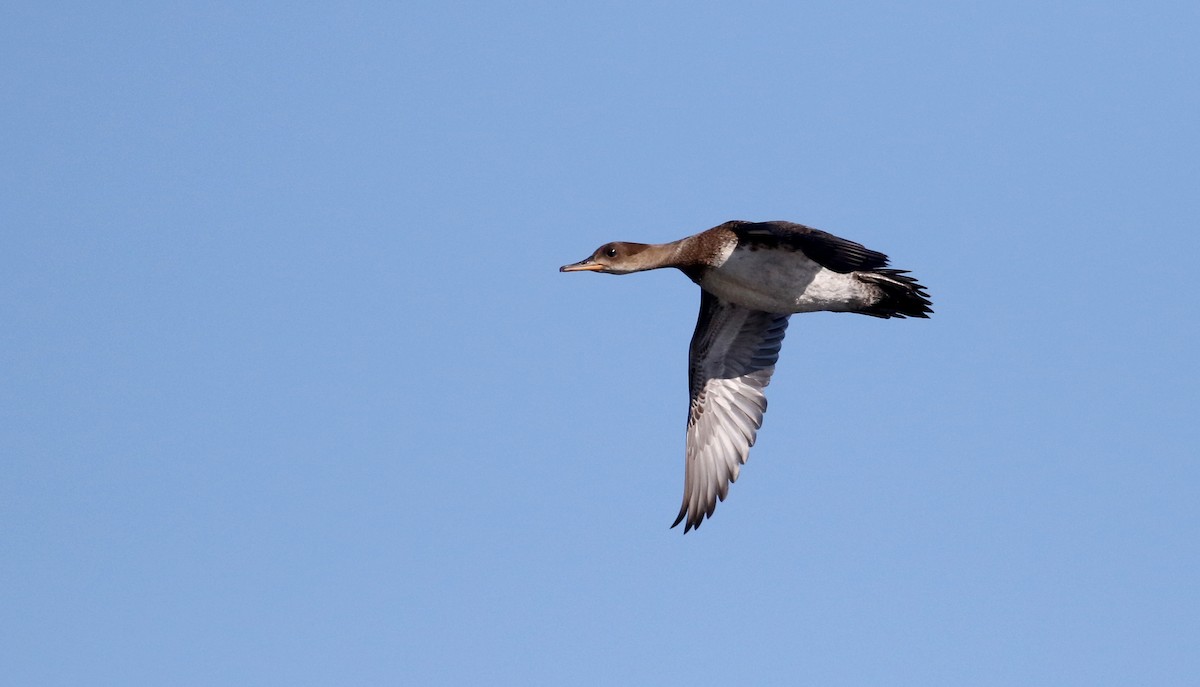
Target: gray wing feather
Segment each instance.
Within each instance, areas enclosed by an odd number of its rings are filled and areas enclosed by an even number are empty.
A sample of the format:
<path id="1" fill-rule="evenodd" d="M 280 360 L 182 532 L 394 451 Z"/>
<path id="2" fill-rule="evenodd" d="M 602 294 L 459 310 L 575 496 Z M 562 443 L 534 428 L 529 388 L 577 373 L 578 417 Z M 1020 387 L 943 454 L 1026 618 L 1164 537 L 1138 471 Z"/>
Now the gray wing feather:
<path id="1" fill-rule="evenodd" d="M 685 485 L 682 506 L 672 528 L 686 519 L 685 532 L 697 527 L 714 512 L 717 501 L 727 498 L 729 484 L 736 480 L 754 442 L 767 406 L 764 390 L 773 373 L 790 315 L 761 312 L 725 302 L 702 290 L 701 307 L 691 344 L 689 362 L 691 399 L 687 427 Z"/>

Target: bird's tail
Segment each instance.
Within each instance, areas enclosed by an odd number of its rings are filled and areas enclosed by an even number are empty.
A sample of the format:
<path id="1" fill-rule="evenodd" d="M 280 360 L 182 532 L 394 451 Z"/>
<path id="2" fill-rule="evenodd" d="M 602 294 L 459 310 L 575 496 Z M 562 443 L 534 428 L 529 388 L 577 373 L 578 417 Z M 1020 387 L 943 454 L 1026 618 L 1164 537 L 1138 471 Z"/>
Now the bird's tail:
<path id="1" fill-rule="evenodd" d="M 878 288 L 880 297 L 872 304 L 855 312 L 882 318 L 903 317 L 927 318 L 933 312 L 928 294 L 923 286 L 914 278 L 909 276 L 907 270 L 877 269 L 856 273 L 859 279 Z"/>

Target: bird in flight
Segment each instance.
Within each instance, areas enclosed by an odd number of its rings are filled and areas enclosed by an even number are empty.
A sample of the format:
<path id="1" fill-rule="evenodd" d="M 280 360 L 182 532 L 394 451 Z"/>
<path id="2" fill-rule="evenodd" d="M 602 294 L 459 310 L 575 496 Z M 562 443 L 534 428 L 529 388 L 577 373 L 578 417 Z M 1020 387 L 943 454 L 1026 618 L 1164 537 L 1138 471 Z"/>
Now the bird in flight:
<path id="1" fill-rule="evenodd" d="M 882 318 L 927 318 L 932 311 L 928 293 L 907 271 L 888 268 L 887 256 L 856 243 L 804 225 L 781 221 L 758 222 L 730 221 L 698 234 L 665 244 L 606 243 L 586 259 L 560 268 L 561 272 L 593 271 L 609 274 L 624 274 L 667 267 L 679 269 L 701 288 L 700 310 L 689 352 L 690 405 L 687 423 L 684 498 L 673 527 L 686 520 L 685 533 L 699 526 L 727 496 L 729 484 L 735 481 L 761 426 L 767 404 L 764 391 L 774 371 L 790 314 L 820 311 L 851 312 Z"/>

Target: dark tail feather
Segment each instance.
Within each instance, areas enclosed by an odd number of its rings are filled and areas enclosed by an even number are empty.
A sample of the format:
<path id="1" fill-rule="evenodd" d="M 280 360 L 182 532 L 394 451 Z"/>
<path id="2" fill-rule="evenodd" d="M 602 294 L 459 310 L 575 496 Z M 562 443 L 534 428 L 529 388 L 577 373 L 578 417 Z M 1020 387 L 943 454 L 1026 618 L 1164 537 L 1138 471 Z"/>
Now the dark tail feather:
<path id="1" fill-rule="evenodd" d="M 877 302 L 856 312 L 882 318 L 903 317 L 926 318 L 932 313 L 931 302 L 925 288 L 904 270 L 879 269 L 856 273 L 860 280 L 879 287 L 881 296 Z"/>

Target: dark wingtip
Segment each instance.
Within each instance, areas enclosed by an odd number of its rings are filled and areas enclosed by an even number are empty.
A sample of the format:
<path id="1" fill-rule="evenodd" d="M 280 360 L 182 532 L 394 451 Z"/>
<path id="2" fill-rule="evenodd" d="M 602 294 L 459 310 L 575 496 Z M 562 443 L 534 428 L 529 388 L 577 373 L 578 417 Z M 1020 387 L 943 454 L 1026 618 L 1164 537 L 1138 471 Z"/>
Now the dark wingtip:
<path id="1" fill-rule="evenodd" d="M 694 529 L 698 529 L 705 516 L 701 514 L 697 517 L 690 515 L 687 509 L 687 503 L 685 502 L 675 520 L 671 526 L 672 530 L 674 528 L 686 519 L 684 533 L 684 535 Z"/>
<path id="2" fill-rule="evenodd" d="M 684 523 L 684 535 L 691 531 L 699 528 L 700 524 L 703 522 L 704 516 L 701 516 L 698 520 L 688 516 L 685 523 L 685 515 L 680 515 L 671 526 L 671 530 L 682 522 Z"/>
<path id="3" fill-rule="evenodd" d="M 686 514 L 686 502 L 678 514 L 674 522 L 671 524 L 670 529 L 673 529 L 683 521 Z M 687 530 L 685 527 L 685 534 Z"/>
<path id="4" fill-rule="evenodd" d="M 928 319 L 933 312 L 931 300 L 925 287 L 909 274 L 907 270 L 879 269 L 861 273 L 861 278 L 880 287 L 883 296 L 877 303 L 856 312 L 882 318 L 915 318 Z"/>

